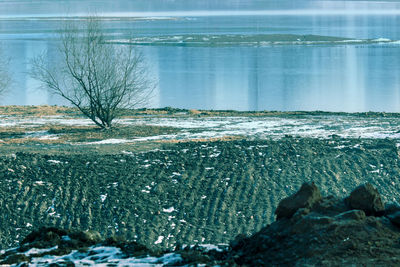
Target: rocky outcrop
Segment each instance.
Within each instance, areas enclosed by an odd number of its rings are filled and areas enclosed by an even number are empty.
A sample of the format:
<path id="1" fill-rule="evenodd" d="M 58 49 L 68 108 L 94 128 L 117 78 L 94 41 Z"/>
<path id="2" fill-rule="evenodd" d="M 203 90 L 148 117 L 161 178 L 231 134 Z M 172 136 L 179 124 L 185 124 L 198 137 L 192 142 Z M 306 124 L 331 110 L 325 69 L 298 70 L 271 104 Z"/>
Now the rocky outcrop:
<path id="1" fill-rule="evenodd" d="M 400 238 L 400 208 L 395 204 L 387 205 L 385 210 L 381 197 L 376 188 L 369 184 L 359 186 L 345 199 L 338 198 L 333 196 L 321 197 L 318 188 L 313 184 L 307 183 L 302 185 L 298 192 L 280 202 L 276 211 L 277 220 L 250 237 L 237 237 L 231 245 L 236 264 L 250 266 L 279 266 L 283 265 L 296 266 L 346 266 L 361 265 L 370 266 L 374 265 L 381 266 L 400 266 L 400 248 L 397 243 Z"/>

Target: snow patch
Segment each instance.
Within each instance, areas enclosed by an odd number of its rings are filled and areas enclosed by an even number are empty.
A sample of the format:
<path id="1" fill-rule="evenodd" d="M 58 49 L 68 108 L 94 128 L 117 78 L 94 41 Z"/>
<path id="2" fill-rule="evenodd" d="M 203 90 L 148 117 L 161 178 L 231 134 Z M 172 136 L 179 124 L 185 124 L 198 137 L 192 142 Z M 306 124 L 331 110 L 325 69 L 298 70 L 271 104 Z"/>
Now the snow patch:
<path id="1" fill-rule="evenodd" d="M 36 254 L 41 254 L 52 251 L 58 249 L 58 246 L 55 246 L 50 248 L 44 249 L 32 248 L 27 251 L 23 253 L 24 255 L 28 256 Z"/>
<path id="2" fill-rule="evenodd" d="M 107 198 L 107 194 L 102 194 L 104 195 L 100 195 L 101 201 L 102 202 L 104 202 L 106 199 Z"/>
<path id="3" fill-rule="evenodd" d="M 171 213 L 175 211 L 174 207 L 169 207 L 171 208 L 165 209 L 164 207 L 163 212 L 167 213 Z"/>
<path id="4" fill-rule="evenodd" d="M 125 139 L 105 139 L 105 140 L 90 142 L 85 143 L 87 144 L 117 144 L 129 142 L 129 140 Z"/>
<path id="5" fill-rule="evenodd" d="M 389 116 L 385 117 L 376 116 L 361 116 L 348 114 L 344 115 L 307 115 L 289 116 L 283 118 L 270 116 L 262 117 L 186 117 L 164 118 L 147 116 L 136 118 L 126 118 L 118 120 L 118 123 L 125 125 L 138 125 L 161 126 L 181 128 L 181 131 L 175 134 L 150 136 L 128 139 L 107 139 L 98 141 L 82 143 L 90 145 L 113 144 L 160 140 L 181 140 L 211 138 L 220 138 L 228 136 L 243 136 L 250 139 L 279 139 L 288 135 L 301 137 L 324 138 L 328 139 L 335 135 L 345 138 L 387 138 L 400 139 L 400 134 L 398 130 L 400 126 L 400 121 L 396 120 Z M 0 123 L 0 127 L 12 126 L 29 127 L 46 124 L 65 125 L 92 125 L 93 123 L 87 119 L 81 119 L 62 117 L 49 116 L 40 118 L 31 117 L 9 116 L 4 116 Z M 46 131 L 29 132 L 28 135 L 46 139 L 57 138 L 56 136 L 49 136 Z M 215 150 L 209 157 L 218 157 L 220 152 Z M 132 152 L 124 151 L 124 154 L 132 155 Z"/>
<path id="6" fill-rule="evenodd" d="M 156 244 L 161 244 L 164 238 L 164 236 L 159 236 L 158 239 L 153 243 Z"/>
<path id="7" fill-rule="evenodd" d="M 221 244 L 217 245 L 211 244 L 199 244 L 198 246 L 206 249 L 206 252 L 213 250 L 216 250 L 218 252 L 222 252 L 227 249 L 228 245 L 226 244 Z"/>
<path id="8" fill-rule="evenodd" d="M 52 161 L 51 159 L 46 162 L 57 164 L 63 163 L 61 161 L 57 160 L 53 160 Z"/>

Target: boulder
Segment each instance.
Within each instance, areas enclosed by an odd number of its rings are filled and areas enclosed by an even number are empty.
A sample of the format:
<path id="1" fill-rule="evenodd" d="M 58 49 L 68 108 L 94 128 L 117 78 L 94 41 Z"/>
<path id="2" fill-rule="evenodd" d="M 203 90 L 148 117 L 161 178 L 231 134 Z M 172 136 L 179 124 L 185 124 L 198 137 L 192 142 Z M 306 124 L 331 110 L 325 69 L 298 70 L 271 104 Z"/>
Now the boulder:
<path id="1" fill-rule="evenodd" d="M 42 227 L 35 231 L 34 231 L 28 235 L 25 239 L 22 240 L 21 245 L 26 245 L 23 247 L 31 248 L 29 247 L 42 248 L 49 247 L 53 246 L 58 245 L 60 241 L 62 236 L 67 234 L 67 231 L 65 230 L 54 227 Z"/>
<path id="2" fill-rule="evenodd" d="M 375 216 L 379 216 L 383 215 L 385 209 L 381 197 L 376 188 L 369 183 L 357 187 L 354 191 L 351 192 L 350 196 L 345 199 L 345 203 L 352 209 L 363 210 L 367 216 L 373 215 Z"/>
<path id="3" fill-rule="evenodd" d="M 322 198 L 320 191 L 314 183 L 303 183 L 299 191 L 295 193 L 295 194 L 284 199 L 279 203 L 275 213 L 277 217 L 277 220 L 284 218 L 291 218 L 295 214 L 298 209 L 305 208 L 309 209 L 319 202 Z"/>

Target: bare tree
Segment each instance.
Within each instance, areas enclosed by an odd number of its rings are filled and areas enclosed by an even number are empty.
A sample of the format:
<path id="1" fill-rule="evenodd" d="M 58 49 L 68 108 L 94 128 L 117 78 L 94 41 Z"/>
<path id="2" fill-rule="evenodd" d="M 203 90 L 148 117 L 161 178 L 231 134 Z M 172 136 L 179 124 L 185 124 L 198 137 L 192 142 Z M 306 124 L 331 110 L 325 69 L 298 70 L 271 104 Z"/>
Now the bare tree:
<path id="1" fill-rule="evenodd" d="M 5 58 L 1 50 L 0 53 L 0 94 L 3 94 L 9 86 L 11 83 L 11 78 L 9 70 L 9 59 Z"/>
<path id="2" fill-rule="evenodd" d="M 31 75 L 40 81 L 54 93 L 63 97 L 101 128 L 110 128 L 114 119 L 119 116 L 122 109 L 136 107 L 149 99 L 151 90 L 151 83 L 148 78 L 142 55 L 131 45 L 114 45 L 107 42 L 100 19 L 96 17 L 91 17 L 82 25 L 68 23 L 61 31 L 61 42 L 59 49 L 63 60 L 53 65 L 48 65 L 43 55 L 32 60 Z"/>

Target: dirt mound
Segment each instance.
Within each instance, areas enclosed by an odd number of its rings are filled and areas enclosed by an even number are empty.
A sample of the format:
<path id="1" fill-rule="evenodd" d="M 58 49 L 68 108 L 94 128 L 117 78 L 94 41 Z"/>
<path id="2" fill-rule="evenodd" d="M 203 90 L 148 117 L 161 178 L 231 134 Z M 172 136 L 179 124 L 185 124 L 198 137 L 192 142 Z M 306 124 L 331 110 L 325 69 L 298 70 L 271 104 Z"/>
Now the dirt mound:
<path id="1" fill-rule="evenodd" d="M 314 266 L 339 266 L 357 264 L 365 266 L 400 266 L 400 230 L 397 226 L 400 207 L 394 203 L 387 204 L 385 210 L 380 195 L 370 183 L 360 186 L 353 191 L 348 198 L 343 199 L 332 196 L 318 198 L 319 191 L 314 184 L 305 183 L 296 194 L 281 201 L 277 210 L 277 220 L 250 237 L 239 236 L 231 243 L 232 251 L 230 252 L 236 263 L 241 265 L 258 266 L 290 265 L 299 266 L 309 265 Z M 283 206 L 297 207 L 289 212 L 284 212 Z"/>
<path id="2" fill-rule="evenodd" d="M 18 264 L 23 262 L 38 263 L 76 264 L 80 262 L 126 264 L 141 263 L 146 264 L 150 263 L 175 266 L 203 264 L 210 266 L 218 265 L 223 266 L 327 266 L 354 266 L 354 264 L 364 266 L 399 266 L 400 262 L 400 206 L 395 203 L 388 203 L 385 207 L 377 189 L 368 183 L 358 187 L 346 198 L 338 198 L 331 195 L 323 198 L 314 183 L 304 183 L 298 192 L 282 200 L 276 209 L 277 220 L 252 236 L 239 235 L 230 243 L 230 247 L 221 247 L 213 245 L 177 247 L 173 250 L 155 251 L 135 242 L 129 242 L 115 238 L 102 239 L 99 233 L 92 231 L 76 232 L 54 228 L 42 228 L 28 235 L 18 248 L 5 251 L 0 255 L 0 264 Z"/>

